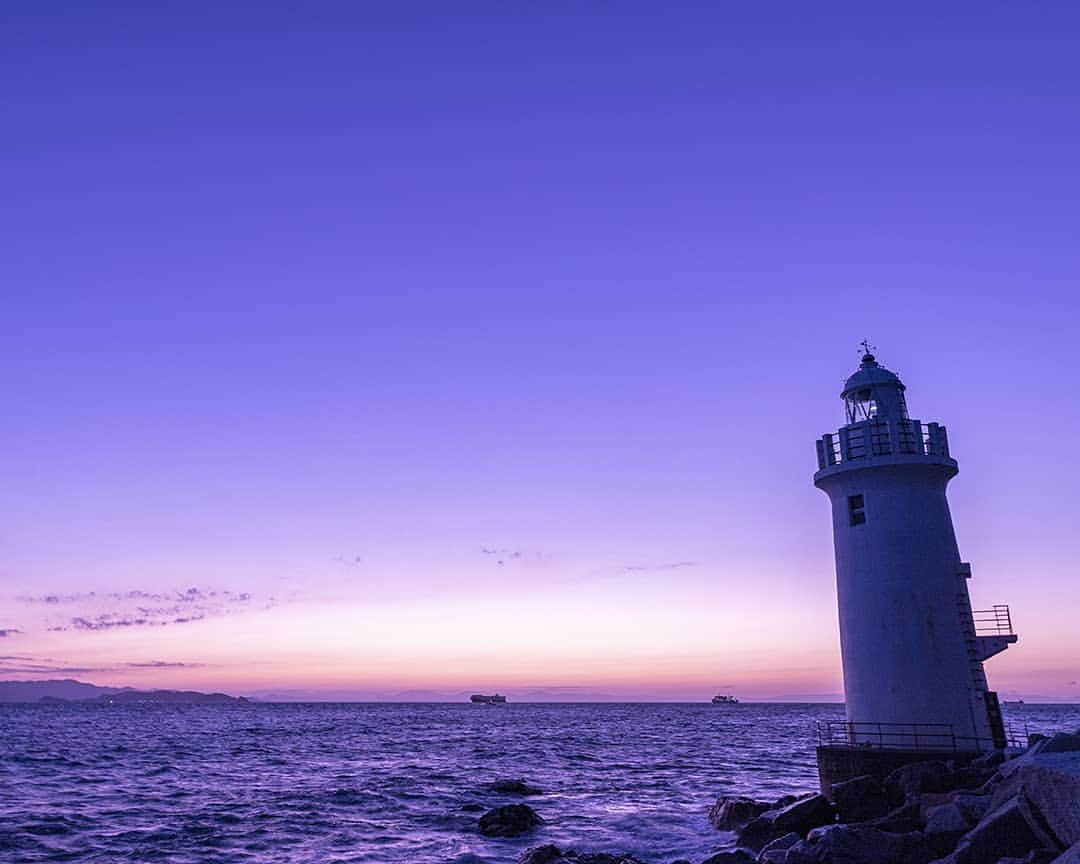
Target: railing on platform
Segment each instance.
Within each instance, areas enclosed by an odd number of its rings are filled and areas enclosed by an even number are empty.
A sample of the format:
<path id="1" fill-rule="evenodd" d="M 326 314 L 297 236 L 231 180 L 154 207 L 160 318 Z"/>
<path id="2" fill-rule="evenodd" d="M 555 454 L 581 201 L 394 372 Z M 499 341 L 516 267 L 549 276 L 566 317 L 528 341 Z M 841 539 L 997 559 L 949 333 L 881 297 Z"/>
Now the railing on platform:
<path id="1" fill-rule="evenodd" d="M 817 442 L 819 468 L 824 468 L 863 458 L 898 454 L 907 455 L 950 457 L 945 427 L 935 423 L 924 424 L 918 420 L 906 419 L 879 419 L 875 418 L 844 426 L 836 432 L 825 435 Z"/>
<path id="2" fill-rule="evenodd" d="M 991 609 L 983 610 L 976 610 L 972 611 L 976 635 L 983 636 L 1009 636 L 1014 635 L 1012 627 L 1010 609 L 1008 605 L 994 605 Z"/>
<path id="3" fill-rule="evenodd" d="M 857 721 L 819 721 L 817 725 L 818 746 L 833 746 L 874 749 L 932 751 L 946 753 L 965 753 L 989 751 L 996 748 L 992 739 L 972 736 L 957 736 L 952 724 Z M 1006 729 L 1006 746 L 1013 747 L 1027 746 L 1014 727 Z"/>
<path id="4" fill-rule="evenodd" d="M 849 721 L 821 721 L 817 728 L 819 746 L 839 745 L 885 749 L 928 749 L 954 752 L 958 750 L 958 740 L 952 724 Z"/>

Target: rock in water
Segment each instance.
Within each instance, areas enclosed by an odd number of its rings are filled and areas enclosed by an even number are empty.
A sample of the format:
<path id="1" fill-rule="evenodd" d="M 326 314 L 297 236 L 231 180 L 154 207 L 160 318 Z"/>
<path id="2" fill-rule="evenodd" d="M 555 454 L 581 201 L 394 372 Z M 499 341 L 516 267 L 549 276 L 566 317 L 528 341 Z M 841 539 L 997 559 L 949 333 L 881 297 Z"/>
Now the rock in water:
<path id="1" fill-rule="evenodd" d="M 771 841 L 786 832 L 778 830 L 775 825 L 775 818 L 778 811 L 767 811 L 751 821 L 741 828 L 738 833 L 738 845 L 756 851 L 760 850 Z"/>
<path id="2" fill-rule="evenodd" d="M 834 784 L 832 788 L 834 802 L 841 822 L 846 823 L 861 822 L 885 816 L 890 809 L 883 785 L 874 776 L 864 775 L 841 783 Z"/>
<path id="3" fill-rule="evenodd" d="M 644 864 L 631 855 L 580 852 L 573 850 L 564 851 L 552 844 L 546 844 L 536 847 L 532 847 L 524 851 L 517 860 L 517 864 Z"/>
<path id="4" fill-rule="evenodd" d="M 518 779 L 501 779 L 488 784 L 488 789 L 495 792 L 523 796 L 534 796 L 543 794 L 541 790 L 535 787 L 529 785 L 522 780 Z"/>
<path id="5" fill-rule="evenodd" d="M 487 836 L 510 837 L 518 836 L 532 830 L 545 821 L 530 807 L 523 804 L 514 804 L 494 808 L 479 818 L 479 830 Z"/>
<path id="6" fill-rule="evenodd" d="M 551 864 L 558 861 L 563 860 L 563 855 L 561 850 L 556 846 L 552 844 L 547 844 L 536 847 L 532 847 L 524 851 L 518 858 L 518 864 Z"/>
<path id="7" fill-rule="evenodd" d="M 832 806 L 822 794 L 815 794 L 801 798 L 779 810 L 768 810 L 745 825 L 738 833 L 738 845 L 758 851 L 773 840 L 787 833 L 794 833 L 803 837 L 812 829 L 835 821 L 835 812 Z"/>
<path id="8" fill-rule="evenodd" d="M 701 864 L 754 864 L 755 860 L 754 856 L 744 850 L 738 849 L 728 851 L 723 851 L 715 854 L 704 860 Z"/>
<path id="9" fill-rule="evenodd" d="M 805 836 L 811 829 L 834 822 L 836 817 L 834 808 L 823 795 L 817 794 L 797 801 L 777 812 L 774 821 L 775 828 L 782 833 L 792 832 Z"/>
<path id="10" fill-rule="evenodd" d="M 795 802 L 811 797 L 818 793 L 808 792 L 808 793 L 784 795 L 774 803 L 769 809 L 780 810 Z"/>
<path id="11" fill-rule="evenodd" d="M 708 816 L 710 823 L 719 830 L 730 831 L 736 830 L 742 827 L 770 808 L 771 805 L 741 796 L 725 796 L 718 799 L 709 811 Z"/>
<path id="12" fill-rule="evenodd" d="M 835 825 L 826 827 L 815 832 L 812 840 L 803 841 L 789 850 L 784 864 L 927 864 L 933 856 L 922 835 L 917 832 L 895 834 L 860 826 Z"/>
<path id="13" fill-rule="evenodd" d="M 788 833 L 769 842 L 762 848 L 757 860 L 763 864 L 783 864 L 787 854 L 787 850 L 801 842 L 801 838 L 796 833 Z"/>

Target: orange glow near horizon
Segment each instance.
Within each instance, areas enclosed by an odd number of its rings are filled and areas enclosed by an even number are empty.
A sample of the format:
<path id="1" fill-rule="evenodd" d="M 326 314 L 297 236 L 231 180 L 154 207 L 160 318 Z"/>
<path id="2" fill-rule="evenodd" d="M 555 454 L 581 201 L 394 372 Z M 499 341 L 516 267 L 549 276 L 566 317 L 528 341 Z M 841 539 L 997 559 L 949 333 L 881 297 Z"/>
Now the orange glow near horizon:
<path id="1" fill-rule="evenodd" d="M 834 699 L 843 691 L 831 597 L 792 597 L 772 603 L 772 615 L 763 620 L 754 589 L 703 592 L 699 586 L 624 580 L 614 601 L 610 583 L 533 591 L 515 596 L 511 612 L 505 597 L 432 598 L 423 602 L 404 600 L 364 603 L 301 602 L 173 626 L 20 635 L 9 642 L 37 654 L 68 659 L 71 666 L 89 671 L 65 675 L 60 664 L 52 675 L 21 673 L 19 678 L 72 677 L 107 685 L 296 695 L 367 698 L 456 698 L 460 693 L 489 690 L 541 701 L 586 699 L 699 699 L 728 688 L 746 699 Z M 1054 633 L 1045 634 L 987 664 L 992 684 L 1003 692 L 1068 699 L 1067 658 L 1052 649 Z"/>

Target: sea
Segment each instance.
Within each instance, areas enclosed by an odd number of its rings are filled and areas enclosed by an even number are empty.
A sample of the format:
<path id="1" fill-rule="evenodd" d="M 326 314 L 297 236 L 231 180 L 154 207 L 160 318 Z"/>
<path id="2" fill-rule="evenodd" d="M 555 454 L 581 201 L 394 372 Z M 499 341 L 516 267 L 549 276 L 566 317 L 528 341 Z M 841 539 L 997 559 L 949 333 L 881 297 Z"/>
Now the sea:
<path id="1" fill-rule="evenodd" d="M 502 705 L 442 704 L 0 705 L 0 862 L 175 862 L 181 864 L 224 862 L 415 862 L 419 864 L 514 862 L 523 849 L 546 842 L 577 850 L 627 853 L 657 864 L 683 859 L 695 862 L 732 845 L 732 835 L 711 828 L 706 812 L 720 795 L 744 794 L 763 799 L 816 790 L 815 723 L 842 718 L 843 706 L 812 704 L 510 704 Z M 527 838 L 486 838 L 477 831 L 478 816 L 488 808 L 525 800 L 546 821 Z M 1080 705 L 1005 705 L 1013 731 L 1045 732 L 1080 729 Z M 518 778 L 543 792 L 526 800 L 488 789 L 489 783 Z"/>

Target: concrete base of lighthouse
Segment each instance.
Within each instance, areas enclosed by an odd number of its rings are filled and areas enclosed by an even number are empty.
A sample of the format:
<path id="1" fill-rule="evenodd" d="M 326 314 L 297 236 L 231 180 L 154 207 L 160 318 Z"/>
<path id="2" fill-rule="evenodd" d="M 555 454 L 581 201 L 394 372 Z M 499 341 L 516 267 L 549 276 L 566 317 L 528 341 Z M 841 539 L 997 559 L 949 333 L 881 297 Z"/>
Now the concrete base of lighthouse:
<path id="1" fill-rule="evenodd" d="M 905 765 L 919 762 L 948 760 L 958 767 L 965 765 L 983 754 L 978 752 L 944 752 L 940 749 L 894 749 L 874 748 L 844 745 L 822 745 L 817 747 L 817 758 L 820 790 L 829 800 L 833 799 L 832 790 L 834 785 L 862 776 L 869 775 L 883 781 L 893 771 Z"/>

